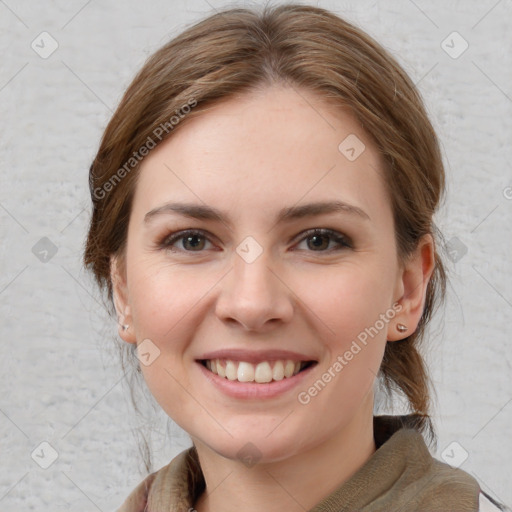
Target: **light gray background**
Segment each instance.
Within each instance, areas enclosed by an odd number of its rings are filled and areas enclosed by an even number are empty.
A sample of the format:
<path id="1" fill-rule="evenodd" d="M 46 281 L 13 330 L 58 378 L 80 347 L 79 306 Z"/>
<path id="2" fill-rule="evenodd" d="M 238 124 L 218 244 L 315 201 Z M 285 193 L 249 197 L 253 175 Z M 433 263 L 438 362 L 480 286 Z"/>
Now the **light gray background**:
<path id="1" fill-rule="evenodd" d="M 114 510 L 145 475 L 139 460 L 133 428 L 139 425 L 128 402 L 128 391 L 114 351 L 115 325 L 106 321 L 100 298 L 80 260 L 90 212 L 87 175 L 103 129 L 123 92 L 148 55 L 189 24 L 230 4 L 212 0 L 139 2 L 92 0 L 30 1 L 0 0 L 0 270 L 0 310 L 1 328 L 0 363 L 0 511 Z M 445 316 L 439 319 L 426 349 L 439 399 L 433 415 L 439 436 L 438 458 L 453 441 L 448 453 L 460 458 L 469 453 L 461 468 L 474 475 L 488 493 L 511 505 L 512 442 L 510 432 L 512 421 L 511 265 L 512 175 L 512 4 L 511 0 L 451 1 L 394 0 L 390 1 L 317 1 L 365 29 L 393 53 L 418 84 L 442 142 L 449 180 L 448 199 L 436 221 L 449 243 L 451 283 Z M 171 438 L 165 436 L 165 416 L 159 415 L 153 442 L 156 469 L 190 444 L 186 434 L 171 423 Z M 470 46 L 461 56 L 452 59 L 440 44 L 456 30 Z M 48 51 L 51 42 L 42 31 L 47 31 L 59 46 L 46 60 L 30 47 L 34 40 L 39 52 Z M 40 240 L 46 236 L 57 249 L 56 255 L 42 253 Z M 51 462 L 52 449 L 40 442 L 47 441 L 59 456 L 47 470 L 37 465 Z M 446 42 L 456 53 L 464 42 L 451 36 Z"/>

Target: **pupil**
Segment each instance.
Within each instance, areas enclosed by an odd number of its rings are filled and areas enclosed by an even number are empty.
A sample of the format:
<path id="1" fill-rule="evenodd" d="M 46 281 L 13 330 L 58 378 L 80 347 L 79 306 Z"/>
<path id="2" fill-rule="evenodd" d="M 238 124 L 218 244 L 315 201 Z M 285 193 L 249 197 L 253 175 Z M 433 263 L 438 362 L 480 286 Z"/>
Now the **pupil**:
<path id="1" fill-rule="evenodd" d="M 314 241 L 312 245 L 316 248 L 322 247 L 322 239 L 326 240 L 325 239 L 327 238 L 326 235 L 314 235 L 310 238 Z M 321 242 L 319 244 L 315 242 Z"/>
<path id="2" fill-rule="evenodd" d="M 200 244 L 200 240 L 198 244 L 197 240 L 201 238 L 200 235 L 190 235 L 185 239 L 185 243 L 190 243 L 193 248 L 197 248 Z M 194 243 L 193 241 L 195 240 L 196 242 Z"/>

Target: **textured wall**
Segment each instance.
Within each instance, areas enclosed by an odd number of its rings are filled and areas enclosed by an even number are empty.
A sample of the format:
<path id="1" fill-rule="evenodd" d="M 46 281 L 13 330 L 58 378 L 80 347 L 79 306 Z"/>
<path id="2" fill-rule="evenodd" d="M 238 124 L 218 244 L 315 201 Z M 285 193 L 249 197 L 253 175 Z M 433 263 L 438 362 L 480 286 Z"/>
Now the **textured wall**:
<path id="1" fill-rule="evenodd" d="M 115 326 L 106 323 L 100 298 L 81 266 L 80 257 L 90 211 L 86 174 L 101 134 L 125 87 L 148 55 L 191 22 L 229 4 L 220 0 L 168 1 L 2 0 L 0 4 L 0 167 L 0 352 L 0 511 L 31 510 L 114 510 L 144 475 L 132 429 L 138 425 L 128 402 L 128 391 L 114 351 Z M 487 492 L 511 505 L 512 440 L 509 433 L 512 422 L 512 349 L 510 322 L 512 315 L 511 221 L 512 217 L 512 4 L 510 0 L 452 1 L 395 0 L 391 1 L 317 1 L 366 29 L 398 57 L 420 88 L 440 136 L 449 175 L 448 198 L 436 221 L 446 237 L 451 277 L 447 309 L 434 330 L 426 350 L 438 396 L 434 419 L 439 436 L 438 457 L 450 457 L 478 479 Z M 159 415 L 153 440 L 157 468 L 190 443 L 185 433 L 171 423 L 171 437 L 165 437 L 165 418 Z"/>

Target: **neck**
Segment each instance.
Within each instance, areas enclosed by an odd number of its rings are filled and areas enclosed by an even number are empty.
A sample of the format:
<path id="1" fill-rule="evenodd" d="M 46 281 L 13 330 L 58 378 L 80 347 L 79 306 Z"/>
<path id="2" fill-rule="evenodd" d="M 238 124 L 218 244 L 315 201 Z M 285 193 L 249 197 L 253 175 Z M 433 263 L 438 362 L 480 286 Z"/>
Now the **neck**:
<path id="1" fill-rule="evenodd" d="M 286 510 L 290 512 L 303 512 L 312 508 L 352 476 L 372 455 L 376 449 L 373 430 L 373 407 L 361 407 L 351 422 L 329 439 L 310 450 L 281 461 L 246 467 L 241 462 L 228 459 L 219 455 L 206 446 L 198 442 L 195 443 L 206 484 L 205 492 L 198 499 L 194 507 L 197 512 L 254 512 L 264 510 L 271 512 Z"/>

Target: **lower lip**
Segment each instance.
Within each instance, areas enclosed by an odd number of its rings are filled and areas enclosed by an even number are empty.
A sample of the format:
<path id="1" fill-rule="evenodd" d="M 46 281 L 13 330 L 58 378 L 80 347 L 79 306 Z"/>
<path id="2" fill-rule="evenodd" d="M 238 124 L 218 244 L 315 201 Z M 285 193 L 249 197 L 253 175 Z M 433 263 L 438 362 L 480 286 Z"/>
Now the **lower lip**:
<path id="1" fill-rule="evenodd" d="M 273 381 L 269 383 L 241 382 L 236 380 L 232 381 L 217 375 L 209 370 L 199 362 L 197 362 L 201 372 L 212 383 L 222 392 L 227 395 L 235 398 L 252 399 L 250 398 L 258 399 L 271 398 L 284 393 L 299 385 L 309 373 L 317 364 L 312 365 L 294 376 L 287 378 L 286 377 L 279 381 Z"/>

